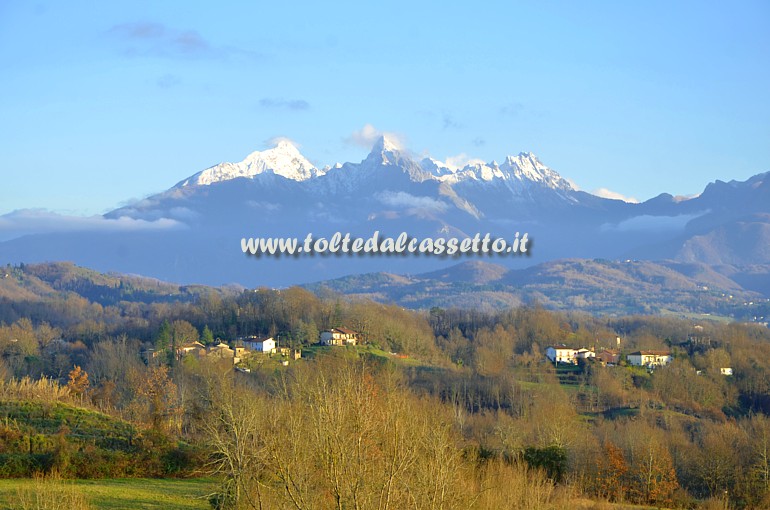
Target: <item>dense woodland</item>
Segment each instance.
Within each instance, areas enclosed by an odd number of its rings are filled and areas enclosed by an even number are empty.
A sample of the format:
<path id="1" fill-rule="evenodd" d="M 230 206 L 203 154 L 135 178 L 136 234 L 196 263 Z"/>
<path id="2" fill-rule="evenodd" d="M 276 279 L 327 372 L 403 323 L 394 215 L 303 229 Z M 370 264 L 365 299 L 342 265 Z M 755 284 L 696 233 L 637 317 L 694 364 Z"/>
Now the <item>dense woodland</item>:
<path id="1" fill-rule="evenodd" d="M 55 471 L 66 477 L 171 476 L 215 475 L 222 485 L 210 499 L 215 508 L 554 508 L 629 503 L 675 508 L 770 508 L 770 330 L 763 326 L 650 316 L 607 318 L 550 311 L 534 306 L 490 313 L 440 308 L 422 311 L 300 290 L 182 288 L 158 282 L 104 275 L 61 265 L 7 267 L 0 289 L 0 477 L 30 476 L 34 471 Z M 256 334 L 279 336 L 283 344 L 303 349 L 303 358 L 285 366 L 271 362 L 251 364 L 251 373 L 235 372 L 231 361 L 174 355 L 177 346 L 196 340 L 206 344 Z M 674 354 L 672 365 L 655 369 L 587 363 L 572 367 L 555 367 L 543 356 L 547 345 L 563 343 L 573 347 L 616 347 L 619 336 L 621 350 L 666 349 Z M 342 325 L 360 332 L 365 343 L 356 347 L 317 347 L 319 330 Z M 731 377 L 719 373 L 724 366 L 733 369 Z"/>

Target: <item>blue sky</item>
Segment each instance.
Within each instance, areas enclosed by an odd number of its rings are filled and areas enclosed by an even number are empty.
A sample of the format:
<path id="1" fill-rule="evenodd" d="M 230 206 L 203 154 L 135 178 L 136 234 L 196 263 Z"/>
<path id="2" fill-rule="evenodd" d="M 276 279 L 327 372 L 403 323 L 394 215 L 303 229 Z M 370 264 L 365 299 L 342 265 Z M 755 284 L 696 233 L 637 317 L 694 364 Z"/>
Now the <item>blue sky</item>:
<path id="1" fill-rule="evenodd" d="M 251 151 L 266 148 L 274 137 L 290 137 L 317 166 L 363 159 L 369 149 L 354 141 L 365 126 L 401 135 L 411 150 L 441 159 L 463 155 L 489 161 L 522 151 L 534 151 L 542 161 L 584 189 L 606 188 L 643 200 L 664 192 L 693 195 L 714 179 L 742 179 L 770 169 L 770 2 L 525 2 L 461 3 L 363 2 L 232 2 L 224 6 L 206 2 L 20 2 L 0 0 L 0 214 L 23 208 L 42 208 L 62 213 L 88 215 L 107 211 L 124 202 L 163 190 L 199 170 L 222 161 L 239 161 Z"/>

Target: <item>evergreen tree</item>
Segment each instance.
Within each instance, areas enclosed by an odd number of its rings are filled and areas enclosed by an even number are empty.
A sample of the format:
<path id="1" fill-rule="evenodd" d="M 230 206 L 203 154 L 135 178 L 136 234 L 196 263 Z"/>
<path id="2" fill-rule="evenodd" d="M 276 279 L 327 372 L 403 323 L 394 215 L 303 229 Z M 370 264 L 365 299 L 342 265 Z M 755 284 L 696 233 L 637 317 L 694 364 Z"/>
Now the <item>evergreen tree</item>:
<path id="1" fill-rule="evenodd" d="M 209 325 L 205 325 L 201 335 L 201 342 L 205 345 L 210 345 L 214 343 L 214 337 L 212 332 L 208 326 Z"/>
<path id="2" fill-rule="evenodd" d="M 164 320 L 160 327 L 156 336 L 155 345 L 156 349 L 159 353 L 164 352 L 171 346 L 171 342 L 172 338 L 170 325 L 168 321 Z"/>

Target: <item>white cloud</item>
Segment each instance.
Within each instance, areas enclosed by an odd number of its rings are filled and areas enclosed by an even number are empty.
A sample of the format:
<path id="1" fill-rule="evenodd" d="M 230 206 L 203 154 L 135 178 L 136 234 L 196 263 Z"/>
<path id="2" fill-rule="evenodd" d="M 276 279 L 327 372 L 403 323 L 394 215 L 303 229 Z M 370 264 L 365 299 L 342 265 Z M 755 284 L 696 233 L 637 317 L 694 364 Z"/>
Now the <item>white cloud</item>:
<path id="1" fill-rule="evenodd" d="M 678 195 L 673 197 L 674 202 L 681 202 L 689 200 L 696 198 L 700 196 L 700 193 L 694 193 L 696 194 L 684 195 Z"/>
<path id="2" fill-rule="evenodd" d="M 260 201 L 250 200 L 246 202 L 246 205 L 252 208 L 269 212 L 279 211 L 281 207 L 280 204 L 266 201 Z"/>
<path id="3" fill-rule="evenodd" d="M 692 220 L 703 215 L 708 211 L 694 214 L 670 216 L 664 216 L 642 215 L 633 217 L 616 224 L 605 224 L 600 228 L 604 231 L 670 231 L 681 230 Z"/>
<path id="4" fill-rule="evenodd" d="M 174 219 L 168 218 L 162 218 L 152 221 L 131 218 L 125 216 L 115 219 L 111 219 L 100 216 L 68 216 L 41 209 L 22 209 L 0 216 L 0 241 L 5 241 L 27 235 L 36 234 L 89 231 L 96 232 L 115 232 L 149 230 L 164 230 L 184 228 L 184 224 Z M 174 212 L 182 213 L 182 210 Z M 177 214 L 181 216 L 185 214 Z"/>
<path id="5" fill-rule="evenodd" d="M 447 203 L 430 197 L 422 196 L 417 196 L 401 191 L 397 192 L 389 191 L 385 191 L 376 194 L 375 197 L 382 203 L 387 206 L 402 209 L 407 209 L 411 211 L 430 211 L 441 212 L 447 209 Z"/>
<path id="6" fill-rule="evenodd" d="M 404 136 L 398 133 L 381 131 L 370 124 L 366 124 L 359 130 L 354 131 L 351 135 L 344 139 L 347 144 L 360 146 L 369 149 L 380 137 L 385 136 L 388 140 L 396 145 L 400 149 L 404 149 L 405 145 L 405 141 Z"/>
<path id="7" fill-rule="evenodd" d="M 639 203 L 639 200 L 633 197 L 629 197 L 617 192 L 610 190 L 606 188 L 599 188 L 592 191 L 591 194 L 603 198 L 611 199 L 615 200 L 619 200 L 630 203 Z"/>
<path id="8" fill-rule="evenodd" d="M 282 136 L 277 136 L 266 140 L 264 144 L 266 148 L 273 148 L 281 142 L 287 142 L 292 145 L 298 149 L 302 146 L 297 142 L 290 138 Z"/>
<path id="9" fill-rule="evenodd" d="M 461 169 L 470 164 L 486 164 L 483 160 L 469 157 L 466 153 L 461 153 L 454 156 L 450 156 L 446 158 L 443 162 L 446 166 L 453 170 Z"/>
<path id="10" fill-rule="evenodd" d="M 576 182 L 571 179 L 567 177 L 562 176 L 570 185 L 574 190 L 579 191 L 580 191 L 580 187 L 578 186 Z"/>
<path id="11" fill-rule="evenodd" d="M 264 108 L 271 108 L 295 111 L 309 110 L 310 105 L 306 100 L 300 99 L 270 98 L 262 98 L 259 102 L 260 106 Z"/>
<path id="12" fill-rule="evenodd" d="M 168 215 L 171 219 L 175 219 L 183 221 L 188 220 L 193 220 L 199 217 L 200 214 L 186 207 L 173 207 L 168 211 Z M 159 218 L 162 220 L 163 218 Z"/>

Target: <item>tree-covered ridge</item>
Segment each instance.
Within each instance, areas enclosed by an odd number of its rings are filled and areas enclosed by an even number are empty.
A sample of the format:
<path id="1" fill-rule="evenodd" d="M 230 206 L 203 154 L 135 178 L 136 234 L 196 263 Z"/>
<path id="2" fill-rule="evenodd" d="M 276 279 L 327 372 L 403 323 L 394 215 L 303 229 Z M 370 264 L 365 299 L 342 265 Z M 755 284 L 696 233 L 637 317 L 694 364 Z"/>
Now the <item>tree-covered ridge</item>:
<path id="1" fill-rule="evenodd" d="M 75 295 L 105 306 L 114 305 L 123 301 L 130 302 L 183 302 L 193 300 L 202 293 L 213 292 L 229 294 L 238 291 L 236 287 L 219 289 L 198 285 L 179 285 L 141 276 L 111 273 L 102 273 L 67 262 L 9 265 L 0 269 L 0 297 L 12 300 L 34 300 L 52 296 L 63 297 L 69 294 Z"/>
<path id="2" fill-rule="evenodd" d="M 509 270 L 490 261 L 465 261 L 444 270 L 414 275 L 395 275 L 388 273 L 358 274 L 304 286 L 316 292 L 326 289 L 346 295 L 396 303 L 411 308 L 454 307 L 496 310 L 536 303 L 553 310 L 581 311 L 594 314 L 619 316 L 633 314 L 682 314 L 693 313 L 725 316 L 742 320 L 765 322 L 770 313 L 768 266 L 737 267 L 729 266 L 711 267 L 703 264 L 668 261 L 657 262 L 633 260 L 569 259 L 552 261 L 519 270 Z"/>
<path id="3" fill-rule="evenodd" d="M 177 466 L 215 474 L 222 483 L 213 503 L 248 508 L 286 508 L 377 507 L 498 508 L 507 501 L 538 501 L 536 508 L 563 508 L 578 499 L 633 502 L 664 507 L 690 506 L 727 497 L 734 507 L 765 508 L 770 487 L 767 448 L 770 443 L 770 331 L 758 325 L 654 316 L 599 317 L 573 312 L 553 312 L 536 305 L 493 311 L 437 307 L 422 311 L 294 288 L 274 290 L 262 288 L 229 293 L 212 290 L 189 299 L 164 302 L 123 301 L 105 305 L 71 293 L 39 294 L 37 301 L 6 299 L 0 307 L 0 376 L 6 389 L 50 380 L 57 396 L 47 408 L 32 391 L 26 398 L 2 396 L 0 406 L 10 427 L 0 447 L 21 457 L 19 436 L 55 435 L 40 442 L 54 456 L 57 437 L 66 442 L 73 458 L 82 458 L 93 439 L 76 426 L 97 415 L 122 420 L 137 436 L 156 438 Z M 233 360 L 179 353 L 179 347 L 197 340 L 205 346 L 250 335 L 279 337 L 281 345 L 303 351 L 285 367 L 279 355 L 252 353 L 241 361 L 251 372 L 234 370 Z M 555 367 L 544 358 L 547 345 L 619 349 L 622 361 L 616 367 L 591 362 Z M 653 370 L 627 365 L 624 355 L 639 350 L 671 351 L 673 363 Z M 362 346 L 318 347 L 319 331 L 341 326 L 359 332 Z M 98 457 L 130 463 L 141 457 L 134 451 Z M 125 452 L 126 428 L 111 433 L 118 451 Z M 69 416 L 58 422 L 44 422 L 43 413 Z M 84 476 L 79 467 L 68 473 Z M 132 471 L 115 469 L 123 477 Z"/>

